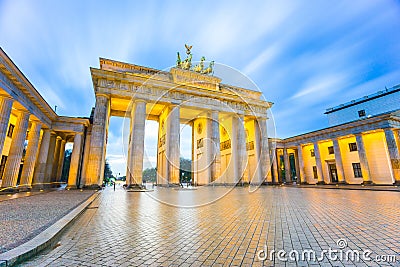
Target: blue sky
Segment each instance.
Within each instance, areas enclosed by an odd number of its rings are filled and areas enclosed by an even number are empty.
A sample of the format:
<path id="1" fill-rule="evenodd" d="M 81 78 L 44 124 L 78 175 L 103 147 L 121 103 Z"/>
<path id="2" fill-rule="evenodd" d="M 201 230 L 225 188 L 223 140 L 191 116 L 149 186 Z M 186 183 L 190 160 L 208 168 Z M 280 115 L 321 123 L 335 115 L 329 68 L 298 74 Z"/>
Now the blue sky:
<path id="1" fill-rule="evenodd" d="M 184 52 L 183 44 L 192 44 L 194 56 L 200 58 L 203 54 L 208 59 L 228 65 L 248 75 L 262 91 L 266 99 L 275 103 L 272 109 L 274 115 L 278 137 L 288 137 L 327 126 L 325 109 L 400 83 L 400 2 L 387 0 L 367 1 L 241 1 L 202 1 L 194 2 L 184 1 L 40 1 L 0 0 L 0 45 L 28 78 L 51 106 L 58 105 L 57 114 L 72 116 L 88 116 L 94 103 L 94 96 L 89 67 L 99 67 L 99 56 L 160 69 L 167 68 L 175 63 L 177 51 Z M 108 155 L 116 172 L 122 172 L 121 143 L 121 120 L 113 118 L 111 122 Z M 156 138 L 150 134 L 146 140 L 146 145 L 152 147 Z M 148 129 L 153 129 L 156 125 L 149 123 Z"/>

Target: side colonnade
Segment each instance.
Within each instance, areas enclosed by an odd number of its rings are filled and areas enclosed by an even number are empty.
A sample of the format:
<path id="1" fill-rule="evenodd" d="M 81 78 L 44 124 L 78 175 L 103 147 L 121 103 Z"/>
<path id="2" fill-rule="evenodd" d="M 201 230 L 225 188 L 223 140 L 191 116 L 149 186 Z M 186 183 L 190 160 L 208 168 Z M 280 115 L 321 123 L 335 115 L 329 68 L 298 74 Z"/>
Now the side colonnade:
<path id="1" fill-rule="evenodd" d="M 273 165 L 274 183 L 280 183 L 325 184 L 360 184 L 367 185 L 371 184 L 380 185 L 400 184 L 400 139 L 399 135 L 400 127 L 400 118 L 396 112 L 385 114 L 324 129 L 295 137 L 282 140 L 270 140 L 276 141 L 276 145 L 271 151 L 271 155 L 274 160 Z"/>
<path id="2" fill-rule="evenodd" d="M 81 161 L 81 151 L 84 145 L 83 137 L 91 126 L 88 118 L 59 117 L 1 48 L 0 49 L 0 169 L 0 191 L 13 191 L 18 190 L 25 191 L 34 188 L 41 189 L 53 186 L 58 186 L 62 183 L 61 179 L 64 167 L 65 148 L 67 143 L 73 143 L 73 147 L 68 180 L 70 186 L 76 186 L 79 180 Z"/>

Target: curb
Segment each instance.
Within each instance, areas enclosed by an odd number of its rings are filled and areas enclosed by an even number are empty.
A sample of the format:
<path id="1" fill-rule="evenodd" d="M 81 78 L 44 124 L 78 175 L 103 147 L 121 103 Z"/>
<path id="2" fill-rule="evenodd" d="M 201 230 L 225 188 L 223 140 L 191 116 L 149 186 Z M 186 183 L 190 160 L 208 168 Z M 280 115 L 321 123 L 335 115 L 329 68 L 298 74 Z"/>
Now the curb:
<path id="1" fill-rule="evenodd" d="M 295 186 L 291 185 L 286 185 L 281 187 L 294 188 L 305 188 L 320 189 L 324 189 L 343 190 L 351 190 L 370 191 L 377 191 L 396 192 L 400 192 L 400 189 L 392 188 L 394 189 L 382 187 L 380 189 L 379 186 L 375 187 L 355 187 L 337 186 L 339 187 L 333 186 L 320 186 L 322 185 L 316 186 L 312 185 L 306 186 L 299 185 Z"/>
<path id="2" fill-rule="evenodd" d="M 12 266 L 15 264 L 23 261 L 30 257 L 32 257 L 50 246 L 55 243 L 58 238 L 67 227 L 70 224 L 75 221 L 76 218 L 85 211 L 90 204 L 97 198 L 100 192 L 95 192 L 95 193 L 73 210 L 59 220 L 48 228 L 32 239 L 21 245 L 4 253 L 0 254 L 0 266 Z"/>

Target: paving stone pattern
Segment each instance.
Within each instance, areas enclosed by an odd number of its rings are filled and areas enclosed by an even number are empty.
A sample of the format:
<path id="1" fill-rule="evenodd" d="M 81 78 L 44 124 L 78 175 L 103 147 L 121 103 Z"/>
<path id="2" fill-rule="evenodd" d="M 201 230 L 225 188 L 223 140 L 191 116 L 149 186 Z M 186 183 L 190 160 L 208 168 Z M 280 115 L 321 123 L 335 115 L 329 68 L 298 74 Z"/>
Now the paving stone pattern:
<path id="1" fill-rule="evenodd" d="M 156 201 L 155 197 L 173 201 L 179 200 L 186 203 L 196 199 L 218 195 L 223 188 L 213 188 L 209 187 L 204 190 L 180 191 L 169 189 L 157 189 L 151 193 L 126 192 L 121 189 L 106 189 L 82 216 L 63 235 L 58 246 L 21 265 L 24 266 L 263 266 L 399 266 L 400 240 L 399 228 L 400 196 L 397 192 L 333 190 L 320 190 L 280 187 L 264 187 L 251 194 L 247 188 L 236 188 L 223 198 L 213 203 L 195 208 L 179 208 Z M 328 248 L 337 249 L 336 241 L 340 238 L 345 239 L 349 246 L 345 249 L 371 250 L 374 255 L 397 255 L 397 262 L 393 263 L 331 261 L 326 258 L 319 262 L 301 262 L 272 260 L 260 261 L 257 256 L 258 251 L 265 248 L 286 251 L 312 249 L 318 252 Z"/>
<path id="2" fill-rule="evenodd" d="M 92 195 L 95 191 L 85 191 L 81 192 L 76 190 L 62 190 L 43 193 L 27 197 L 21 197 L 0 202 L 0 253 L 7 251 L 31 239 L 57 221 Z"/>

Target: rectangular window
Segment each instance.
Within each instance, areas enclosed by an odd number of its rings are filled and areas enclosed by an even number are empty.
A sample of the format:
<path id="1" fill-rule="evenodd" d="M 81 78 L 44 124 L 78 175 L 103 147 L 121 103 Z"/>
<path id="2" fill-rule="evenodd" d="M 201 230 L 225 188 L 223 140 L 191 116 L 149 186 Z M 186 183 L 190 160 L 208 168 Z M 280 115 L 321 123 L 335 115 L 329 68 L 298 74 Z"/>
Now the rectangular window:
<path id="1" fill-rule="evenodd" d="M 2 179 L 3 174 L 5 166 L 7 160 L 7 156 L 3 155 L 1 159 L 0 166 L 0 179 Z"/>
<path id="2" fill-rule="evenodd" d="M 314 149 L 310 149 L 310 151 L 311 157 L 315 157 L 315 154 Z"/>
<path id="3" fill-rule="evenodd" d="M 349 143 L 349 148 L 350 152 L 357 151 L 357 145 L 354 141 L 354 143 Z"/>
<path id="4" fill-rule="evenodd" d="M 317 167 L 315 166 L 313 166 L 313 173 L 314 179 L 318 179 Z"/>
<path id="5" fill-rule="evenodd" d="M 12 138 L 10 137 L 12 137 L 15 126 L 16 125 L 10 124 L 8 129 L 7 136 L 8 137 Z"/>
<path id="6" fill-rule="evenodd" d="M 358 111 L 358 115 L 361 119 L 361 117 L 365 117 L 366 115 L 366 114 L 365 110 L 360 110 Z"/>
<path id="7" fill-rule="evenodd" d="M 362 178 L 362 174 L 361 167 L 360 163 L 352 163 L 354 175 L 355 178 Z"/>
<path id="8" fill-rule="evenodd" d="M 331 147 L 328 147 L 328 150 L 329 154 L 334 154 L 334 150 L 333 146 L 329 146 Z"/>

